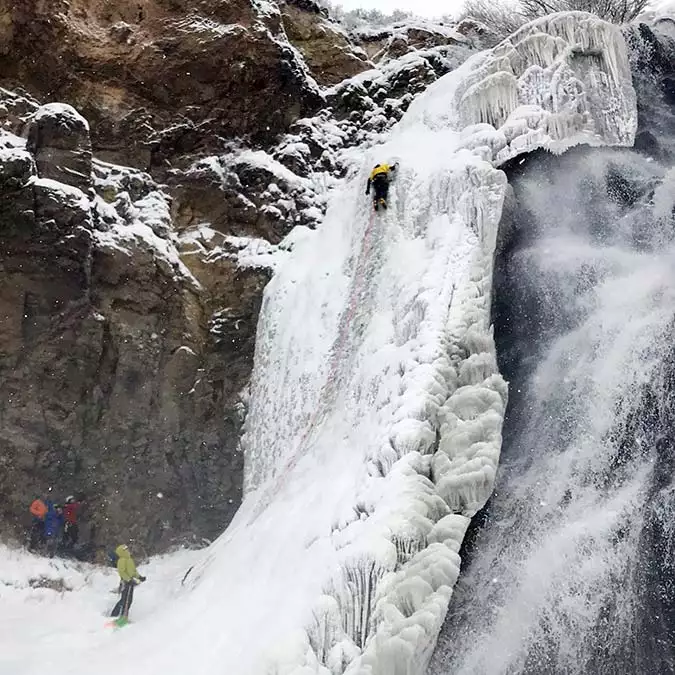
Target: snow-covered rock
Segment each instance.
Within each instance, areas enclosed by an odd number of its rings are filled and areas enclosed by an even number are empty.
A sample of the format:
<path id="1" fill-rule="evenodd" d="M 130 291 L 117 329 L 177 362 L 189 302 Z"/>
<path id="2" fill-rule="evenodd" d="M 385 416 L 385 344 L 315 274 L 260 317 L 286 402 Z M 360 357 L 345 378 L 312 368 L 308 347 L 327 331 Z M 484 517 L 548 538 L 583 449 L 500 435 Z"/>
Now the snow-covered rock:
<path id="1" fill-rule="evenodd" d="M 323 196 L 310 179 L 298 175 L 264 151 L 245 150 L 226 155 L 204 158 L 197 161 L 186 171 L 179 172 L 176 178 L 178 185 L 174 190 L 174 210 L 177 226 L 181 229 L 198 227 L 205 224 L 227 235 L 244 236 L 254 234 L 276 244 L 295 226 L 316 226 L 322 216 Z M 304 148 L 285 144 L 285 150 L 301 152 Z"/>
<path id="2" fill-rule="evenodd" d="M 72 106 L 61 103 L 52 103 L 40 107 L 32 116 L 28 128 L 27 149 L 34 155 L 40 177 L 53 180 L 87 190 L 91 185 L 92 155 L 89 124 Z"/>
<path id="3" fill-rule="evenodd" d="M 261 291 L 270 274 L 265 255 L 234 246 L 207 270 L 191 257 L 182 258 L 167 190 L 142 171 L 95 161 L 92 189 L 83 190 L 67 182 L 74 175 L 66 172 L 59 180 L 45 177 L 24 139 L 5 130 L 0 133 L 0 228 L 3 233 L 0 290 L 3 324 L 0 339 L 3 396 L 0 406 L 5 421 L 0 482 L 7 512 L 17 515 L 2 522 L 2 536 L 21 532 L 27 492 L 50 490 L 60 498 L 80 490 L 86 493 L 93 518 L 85 518 L 80 534 L 86 543 L 97 528 L 99 538 L 135 537 L 151 550 L 166 546 L 185 536 L 190 540 L 209 520 L 213 529 L 200 535 L 214 538 L 238 506 L 242 466 L 237 447 L 241 417 L 240 393 L 248 378 Z M 35 111 L 29 102 L 2 94 L 28 122 L 49 120 L 61 134 L 63 117 L 81 130 L 87 125 L 71 110 L 57 105 Z M 186 442 L 180 463 L 204 473 L 198 478 L 192 469 L 170 479 L 164 467 L 173 444 Z M 200 487 L 174 491 L 171 482 L 200 481 Z M 130 465 L 143 455 L 143 469 L 129 481 Z M 222 372 L 225 353 L 230 354 L 227 390 Z M 211 438 L 210 445 L 179 439 L 188 437 Z M 195 495 L 189 517 L 184 495 Z M 118 510 L 120 499 L 137 506 Z M 229 415 L 232 425 L 224 427 L 222 416 Z M 162 505 L 151 496 L 162 492 Z M 209 506 L 200 513 L 200 499 Z"/>
<path id="4" fill-rule="evenodd" d="M 426 20 L 412 18 L 408 21 L 395 23 L 391 26 L 380 28 L 363 28 L 352 31 L 352 36 L 356 43 L 361 46 L 371 59 L 376 63 L 397 58 L 414 51 L 421 51 L 435 47 L 446 45 L 460 44 L 469 45 L 470 41 L 453 27 Z"/>

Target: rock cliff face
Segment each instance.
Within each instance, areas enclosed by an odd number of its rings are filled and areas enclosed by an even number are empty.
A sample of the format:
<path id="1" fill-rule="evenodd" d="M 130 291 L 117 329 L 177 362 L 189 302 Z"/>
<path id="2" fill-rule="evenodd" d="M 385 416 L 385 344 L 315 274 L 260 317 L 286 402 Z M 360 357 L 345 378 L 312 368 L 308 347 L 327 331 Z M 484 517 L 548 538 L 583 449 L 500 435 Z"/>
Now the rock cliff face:
<path id="1" fill-rule="evenodd" d="M 395 59 L 415 51 L 449 45 L 465 45 L 470 43 L 470 39 L 452 27 L 420 21 L 411 23 L 401 23 L 378 30 L 358 30 L 351 36 L 355 43 L 361 47 L 368 57 L 377 63 L 390 59 Z"/>
<path id="2" fill-rule="evenodd" d="M 284 0 L 279 2 L 284 28 L 291 43 L 298 48 L 306 61 L 312 74 L 320 85 L 331 85 L 364 71 L 373 66 L 364 50 L 354 46 L 345 32 L 335 23 L 328 19 L 326 10 L 321 9 L 313 0 Z"/>
<path id="3" fill-rule="evenodd" d="M 0 2 L 0 397 L 0 534 L 20 533 L 32 495 L 83 493 L 89 502 L 84 535 L 103 547 L 121 539 L 134 541 L 136 550 L 159 551 L 176 542 L 213 538 L 223 530 L 241 502 L 243 459 L 238 449 L 263 288 L 292 239 L 285 239 L 294 226 L 313 227 L 319 222 L 330 185 L 346 171 L 344 151 L 356 145 L 374 143 L 427 84 L 457 65 L 469 52 L 448 40 L 375 70 L 365 53 L 310 0 L 203 0 L 72 0 Z"/>
<path id="4" fill-rule="evenodd" d="M 0 138 L 6 147 L 0 151 L 0 234 L 3 244 L 0 254 L 0 375 L 4 384 L 0 396 L 0 492 L 3 496 L 3 522 L 19 526 L 31 492 L 57 496 L 83 491 L 90 503 L 88 525 L 95 525 L 104 542 L 124 536 L 154 551 L 184 538 L 211 537 L 220 532 L 238 506 L 241 495 L 242 459 L 236 448 L 244 409 L 240 396 L 249 376 L 261 293 L 271 271 L 266 266 L 240 267 L 235 251 L 222 252 L 218 264 L 205 265 L 204 258 L 177 241 L 170 214 L 169 197 L 144 173 L 91 162 L 88 133 L 81 135 L 83 118 L 68 106 L 47 105 L 30 115 L 25 149 L 17 136 L 5 133 Z M 179 244 L 194 273 L 178 257 Z"/>
<path id="5" fill-rule="evenodd" d="M 144 169 L 162 164 L 167 158 L 163 150 L 168 145 L 183 152 L 194 150 L 199 142 L 217 149 L 223 138 L 233 136 L 270 139 L 299 116 L 318 110 L 322 101 L 318 91 L 306 77 L 306 68 L 284 35 L 280 12 L 271 2 L 244 0 L 121 0 L 114 2 L 99 0 L 55 0 L 51 2 L 1 0 L 0 5 L 0 69 L 5 80 L 13 80 L 35 93 L 48 92 L 52 98 L 72 102 L 92 124 L 94 149 L 100 156 Z"/>

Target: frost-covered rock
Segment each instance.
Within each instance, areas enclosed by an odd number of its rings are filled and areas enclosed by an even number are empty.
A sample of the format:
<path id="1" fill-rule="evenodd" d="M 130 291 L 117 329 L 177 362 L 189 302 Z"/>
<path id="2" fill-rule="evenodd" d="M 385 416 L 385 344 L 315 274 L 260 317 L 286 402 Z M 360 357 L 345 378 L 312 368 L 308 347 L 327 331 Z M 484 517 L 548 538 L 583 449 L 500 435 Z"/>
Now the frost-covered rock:
<path id="1" fill-rule="evenodd" d="M 0 117 L 1 127 L 3 131 L 9 132 L 9 136 L 5 136 L 4 140 L 8 140 L 11 135 L 21 133 L 30 117 L 40 106 L 38 102 L 25 92 L 20 93 L 0 87 Z M 0 134 L 0 140 L 4 136 Z"/>
<path id="2" fill-rule="evenodd" d="M 32 115 L 28 128 L 28 137 L 26 148 L 34 155 L 40 177 L 53 180 L 86 190 L 92 185 L 92 155 L 89 124 L 72 106 L 60 103 L 43 105 Z"/>
<path id="3" fill-rule="evenodd" d="M 381 65 L 378 69 L 370 70 L 346 81 L 328 91 L 328 100 L 334 106 L 338 118 L 347 117 L 362 131 L 358 141 L 363 141 L 363 132 L 382 131 L 391 126 L 399 119 L 416 96 L 435 80 L 455 68 L 470 56 L 470 47 L 466 45 L 451 45 L 425 50 L 415 51 Z M 382 122 L 378 127 L 376 120 L 381 118 Z"/>
<path id="4" fill-rule="evenodd" d="M 486 47 L 491 47 L 501 41 L 501 37 L 495 27 L 489 26 L 480 21 L 469 17 L 463 19 L 454 27 L 455 31 L 469 39 L 474 44 Z"/>
<path id="5" fill-rule="evenodd" d="M 80 491 L 86 494 L 91 509 L 81 525 L 82 540 L 137 537 L 146 550 L 161 549 L 178 540 L 216 536 L 237 508 L 240 499 L 242 462 L 236 446 L 242 420 L 240 394 L 248 378 L 261 291 L 270 274 L 262 255 L 236 250 L 207 266 L 188 256 L 184 262 L 171 214 L 171 197 L 147 173 L 96 161 L 91 192 L 42 175 L 24 140 L 4 130 L 0 135 L 0 229 L 2 233 L 0 303 L 3 329 L 0 333 L 0 374 L 4 383 L 0 412 L 5 421 L 0 438 L 3 461 L 0 484 L 7 512 L 17 516 L 2 520 L 1 535 L 20 534 L 26 491 L 46 494 L 50 487 L 59 498 Z M 121 495 L 130 506 L 128 510 L 116 510 Z M 181 456 L 173 468 L 167 464 L 167 457 Z"/>
<path id="6" fill-rule="evenodd" d="M 188 170 L 176 175 L 175 180 L 173 213 L 178 227 L 184 229 L 201 225 L 207 225 L 227 235 L 244 236 L 253 234 L 273 243 L 279 243 L 295 225 L 315 227 L 321 217 L 322 197 L 310 180 L 297 175 L 263 151 L 245 151 L 232 154 L 206 158 L 198 161 Z"/>
<path id="7" fill-rule="evenodd" d="M 3 191 L 15 190 L 25 186 L 31 179 L 37 175 L 37 170 L 34 159 L 31 154 L 19 148 L 11 148 L 0 149 L 0 185 Z"/>
<path id="8" fill-rule="evenodd" d="M 95 191 L 108 203 L 114 203 L 120 193 L 126 192 L 132 201 L 140 200 L 157 189 L 157 184 L 148 173 L 128 167 L 108 163 L 95 158 L 93 162 L 93 178 Z"/>
<path id="9" fill-rule="evenodd" d="M 397 59 L 413 51 L 423 51 L 436 47 L 461 44 L 466 45 L 470 44 L 466 37 L 456 30 L 454 26 L 449 26 L 419 19 L 396 23 L 381 29 L 360 29 L 353 31 L 351 35 L 356 43 L 361 46 L 372 61 L 378 63 L 388 60 Z"/>

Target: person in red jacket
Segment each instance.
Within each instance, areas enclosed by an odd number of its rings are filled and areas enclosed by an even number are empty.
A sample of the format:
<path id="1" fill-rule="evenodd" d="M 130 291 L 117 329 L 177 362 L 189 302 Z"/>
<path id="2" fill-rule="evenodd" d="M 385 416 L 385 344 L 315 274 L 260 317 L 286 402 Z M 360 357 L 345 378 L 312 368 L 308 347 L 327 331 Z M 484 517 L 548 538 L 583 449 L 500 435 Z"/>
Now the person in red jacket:
<path id="1" fill-rule="evenodd" d="M 70 495 L 65 499 L 64 514 L 64 521 L 63 544 L 65 549 L 71 551 L 78 542 L 79 534 L 78 519 L 79 511 L 82 505 L 81 501 L 76 500 L 74 496 Z"/>

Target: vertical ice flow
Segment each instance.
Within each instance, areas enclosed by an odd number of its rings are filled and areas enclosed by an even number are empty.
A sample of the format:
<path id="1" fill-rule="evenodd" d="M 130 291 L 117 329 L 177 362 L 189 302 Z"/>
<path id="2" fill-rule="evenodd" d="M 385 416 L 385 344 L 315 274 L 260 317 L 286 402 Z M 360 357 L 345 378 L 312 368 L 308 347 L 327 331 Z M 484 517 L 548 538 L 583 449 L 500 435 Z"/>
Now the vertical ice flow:
<path id="1" fill-rule="evenodd" d="M 259 327 L 246 445 L 250 504 L 241 522 L 254 529 L 262 519 L 284 518 L 283 504 L 302 521 L 309 507 L 321 525 L 305 555 L 329 562 L 321 570 L 321 594 L 310 605 L 295 649 L 282 637 L 286 653 L 278 661 L 288 673 L 409 674 L 422 672 L 434 645 L 459 568 L 458 550 L 469 519 L 484 503 L 492 490 L 499 454 L 507 387 L 497 370 L 489 319 L 491 277 L 496 233 L 507 182 L 496 165 L 539 146 L 558 153 L 578 143 L 626 145 L 632 143 L 638 119 L 624 40 L 617 28 L 588 15 L 567 12 L 530 24 L 491 51 L 480 54 L 435 84 L 417 100 L 386 144 L 369 153 L 359 173 L 338 193 L 320 230 L 295 241 L 293 253 L 267 289 Z M 362 191 L 370 165 L 392 156 L 401 163 L 387 214 L 372 215 Z"/>
<path id="2" fill-rule="evenodd" d="M 384 145 L 366 152 L 343 185 L 334 191 L 325 220 L 316 232 L 295 230 L 286 243 L 291 250 L 267 289 L 260 319 L 246 435 L 247 497 L 235 520 L 188 575 L 180 596 L 145 631 L 140 625 L 90 653 L 100 675 L 127 672 L 253 675 L 415 675 L 423 672 L 436 640 L 459 569 L 459 548 L 469 520 L 491 493 L 499 455 L 507 386 L 497 371 L 489 314 L 494 248 L 507 181 L 497 164 L 537 146 L 559 152 L 576 143 L 631 144 L 637 120 L 624 40 L 617 29 L 590 16 L 576 13 L 555 16 L 529 25 L 491 51 L 477 55 L 429 88 L 413 105 Z M 401 163 L 387 212 L 373 216 L 364 189 L 368 171 L 375 162 L 393 158 Z"/>

